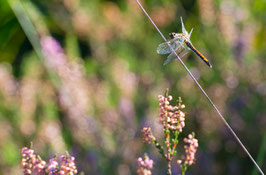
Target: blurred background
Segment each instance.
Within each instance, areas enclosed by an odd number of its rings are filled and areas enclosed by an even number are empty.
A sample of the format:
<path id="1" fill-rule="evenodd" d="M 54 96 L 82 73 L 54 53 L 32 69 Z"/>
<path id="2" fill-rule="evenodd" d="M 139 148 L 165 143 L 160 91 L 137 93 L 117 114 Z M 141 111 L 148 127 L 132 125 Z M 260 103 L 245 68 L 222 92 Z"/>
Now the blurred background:
<path id="1" fill-rule="evenodd" d="M 163 94 L 168 87 L 174 103 L 180 95 L 186 107 L 186 126 L 181 138 L 194 131 L 199 141 L 196 164 L 191 167 L 187 174 L 212 174 L 217 175 L 258 174 L 250 160 L 232 136 L 181 65 L 176 60 L 166 66 L 162 65 L 167 56 L 157 55 L 156 48 L 163 41 L 134 0 L 26 0 L 22 1 L 12 0 L 2 0 L 0 7 L 0 153 L 0 175 L 20 174 L 20 148 L 27 146 L 33 141 L 33 149 L 46 161 L 55 154 L 61 155 L 67 150 L 75 157 L 79 172 L 97 175 L 123 175 L 136 174 L 137 164 L 136 159 L 146 152 L 156 162 L 152 173 L 156 175 L 166 174 L 166 163 L 152 145 L 145 144 L 140 130 L 145 126 L 150 126 L 155 136 L 160 140 L 163 136 L 162 129 L 158 122 L 158 95 Z M 194 28 L 191 38 L 193 45 L 207 57 L 213 65 L 212 70 L 192 52 L 182 58 L 203 87 L 213 100 L 265 173 L 266 129 L 266 4 L 264 0 L 141 0 L 144 7 L 166 37 L 171 32 L 181 32 L 180 16 L 182 16 L 187 30 Z M 179 170 L 174 161 L 172 173 L 177 174 Z M 184 150 L 180 145 L 178 155 Z"/>

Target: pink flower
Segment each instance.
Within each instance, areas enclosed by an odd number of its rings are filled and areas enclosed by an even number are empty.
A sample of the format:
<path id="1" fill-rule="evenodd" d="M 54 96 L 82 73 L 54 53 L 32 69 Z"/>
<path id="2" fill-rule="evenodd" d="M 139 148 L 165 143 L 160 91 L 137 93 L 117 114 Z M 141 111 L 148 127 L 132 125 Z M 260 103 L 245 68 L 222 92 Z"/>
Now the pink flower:
<path id="1" fill-rule="evenodd" d="M 196 158 L 195 157 L 196 152 L 199 145 L 198 142 L 198 140 L 194 138 L 194 133 L 188 135 L 188 138 L 184 138 L 184 142 L 189 144 L 184 146 L 184 147 L 186 155 L 184 156 L 183 160 L 177 160 L 178 165 L 179 164 L 183 163 L 190 166 L 191 165 L 194 163 L 195 163 Z"/>
<path id="2" fill-rule="evenodd" d="M 22 172 L 26 175 L 36 174 L 37 175 L 43 175 L 48 173 L 50 175 L 73 175 L 77 174 L 77 170 L 74 162 L 75 158 L 71 156 L 67 155 L 67 156 L 64 155 L 60 157 L 61 163 L 61 167 L 55 157 L 49 160 L 49 164 L 47 166 L 45 161 L 41 160 L 40 156 L 34 154 L 34 150 L 25 147 L 21 149 L 22 157 L 21 165 L 22 167 Z"/>
<path id="3" fill-rule="evenodd" d="M 35 169 L 38 170 L 36 171 L 40 173 L 40 172 L 44 171 L 45 165 L 46 167 L 46 162 L 41 160 L 41 162 L 39 159 L 38 163 L 35 164 Z"/>
<path id="4" fill-rule="evenodd" d="M 144 134 L 144 138 L 146 142 L 151 143 L 154 138 L 153 134 L 152 136 L 151 128 L 149 127 L 144 127 L 142 130 L 142 131 Z"/>
<path id="5" fill-rule="evenodd" d="M 77 174 L 77 170 L 74 162 L 75 158 L 74 157 L 62 155 L 61 158 L 62 164 L 60 168 L 60 175 L 64 175 L 67 174 L 72 175 Z"/>
<path id="6" fill-rule="evenodd" d="M 145 153 L 144 157 L 144 161 L 140 156 L 137 161 L 138 161 L 138 165 L 139 167 L 137 171 L 138 175 L 151 175 L 152 173 L 151 174 L 151 170 L 153 167 L 153 160 L 151 160 Z"/>
<path id="7" fill-rule="evenodd" d="M 58 175 L 58 170 L 59 172 L 58 165 L 58 161 L 57 163 L 56 158 L 53 158 L 49 160 L 49 163 L 47 168 L 49 175 Z"/>
<path id="8" fill-rule="evenodd" d="M 159 95 L 159 119 L 161 124 L 163 124 L 165 128 L 169 128 L 171 130 L 177 130 L 180 132 L 182 132 L 182 130 L 185 126 L 185 113 L 180 110 L 181 109 L 185 108 L 185 105 L 181 105 L 171 106 L 170 103 L 171 99 L 172 101 L 172 96 L 165 97 L 161 95 Z"/>
<path id="9" fill-rule="evenodd" d="M 45 58 L 45 60 L 48 66 L 53 68 L 57 68 L 65 64 L 66 64 L 66 57 L 61 46 L 60 45 L 55 39 L 49 36 L 45 36 L 41 38 L 41 41 L 42 51 Z"/>
<path id="10" fill-rule="evenodd" d="M 25 147 L 21 149 L 22 159 L 21 163 L 22 169 L 22 173 L 23 171 L 24 175 L 28 175 L 32 174 L 33 171 L 41 172 L 45 170 L 44 169 L 45 163 L 44 166 L 39 166 L 44 164 L 43 163 L 34 153 L 34 150 L 30 149 L 26 147 Z"/>

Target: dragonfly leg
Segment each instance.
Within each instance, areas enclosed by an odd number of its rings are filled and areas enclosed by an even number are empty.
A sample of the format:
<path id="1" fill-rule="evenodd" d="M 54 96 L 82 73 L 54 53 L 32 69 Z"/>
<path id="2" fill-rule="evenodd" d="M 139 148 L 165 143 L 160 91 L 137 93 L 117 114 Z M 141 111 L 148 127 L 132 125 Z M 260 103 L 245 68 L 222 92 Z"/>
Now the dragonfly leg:
<path id="1" fill-rule="evenodd" d="M 182 54 L 181 57 L 181 58 L 185 56 L 188 52 L 186 52 Z"/>

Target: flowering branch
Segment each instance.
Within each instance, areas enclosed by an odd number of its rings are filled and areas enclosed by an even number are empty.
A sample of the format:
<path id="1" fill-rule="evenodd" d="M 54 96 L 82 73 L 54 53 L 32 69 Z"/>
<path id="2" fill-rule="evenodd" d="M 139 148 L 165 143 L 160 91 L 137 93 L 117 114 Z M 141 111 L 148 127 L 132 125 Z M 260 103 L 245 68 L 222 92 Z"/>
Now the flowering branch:
<path id="1" fill-rule="evenodd" d="M 152 133 L 150 127 L 145 127 L 141 130 L 144 134 L 145 141 L 149 143 L 153 143 L 158 150 L 161 155 L 166 159 L 168 165 L 167 172 L 170 175 L 172 174 L 171 169 L 171 162 L 173 158 L 176 154 L 176 147 L 179 142 L 178 139 L 179 135 L 183 130 L 185 126 L 185 113 L 181 110 L 185 108 L 185 106 L 182 102 L 180 96 L 177 101 L 177 105 L 173 106 L 169 104 L 172 99 L 172 96 L 168 95 L 168 89 L 164 96 L 159 94 L 159 123 L 163 125 L 164 135 L 164 146 L 161 146 L 158 142 L 155 137 Z M 198 145 L 197 139 L 194 138 L 195 134 L 189 134 L 188 139 L 184 139 L 184 143 L 189 143 L 189 146 L 185 146 L 186 154 L 184 161 L 179 160 L 178 162 L 181 167 L 182 175 L 186 172 L 188 166 L 192 165 L 195 161 L 195 155 Z"/>
<path id="2" fill-rule="evenodd" d="M 71 156 L 66 151 L 66 155 L 62 155 L 58 161 L 56 156 L 49 160 L 49 164 L 48 164 L 44 161 L 43 161 L 39 155 L 34 154 L 34 150 L 30 147 L 30 148 L 25 147 L 21 149 L 22 159 L 21 163 L 23 175 L 30 175 L 34 174 L 39 175 L 73 175 L 77 174 L 77 170 L 74 162 L 75 158 Z M 61 165 L 61 166 L 58 165 L 62 164 Z"/>
<path id="3" fill-rule="evenodd" d="M 177 160 L 177 164 L 179 164 L 181 168 L 181 175 L 185 175 L 186 169 L 187 171 L 188 166 L 191 166 L 194 162 L 195 164 L 195 154 L 199 145 L 198 146 L 198 141 L 199 140 L 195 139 L 195 134 L 193 133 L 188 135 L 188 138 L 184 138 L 184 142 L 189 144 L 184 146 L 184 147 L 186 155 L 184 157 L 183 155 L 183 160 Z"/>

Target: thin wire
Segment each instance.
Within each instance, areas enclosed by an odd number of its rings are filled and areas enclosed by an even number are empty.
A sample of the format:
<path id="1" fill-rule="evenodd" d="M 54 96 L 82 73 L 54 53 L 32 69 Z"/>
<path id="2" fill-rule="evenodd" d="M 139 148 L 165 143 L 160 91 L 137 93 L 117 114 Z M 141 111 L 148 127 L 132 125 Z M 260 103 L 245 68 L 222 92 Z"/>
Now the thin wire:
<path id="1" fill-rule="evenodd" d="M 215 110 L 218 114 L 226 126 L 227 127 L 238 142 L 242 148 L 246 153 L 252 161 L 262 175 L 264 175 L 263 171 L 261 169 L 251 155 L 244 145 L 238 137 L 234 131 L 227 122 L 223 116 L 217 108 L 216 106 L 212 101 L 204 90 L 187 67 L 175 51 L 167 41 L 166 39 L 160 31 L 156 25 L 146 11 L 139 1 L 140 0 L 136 0 L 138 4 L 141 8 L 150 21 L 156 29 L 163 39 L 168 45 L 168 46 L 178 59 L 179 61 L 186 70 L 190 76 L 194 81 L 200 89 L 201 91 L 205 96 Z"/>

